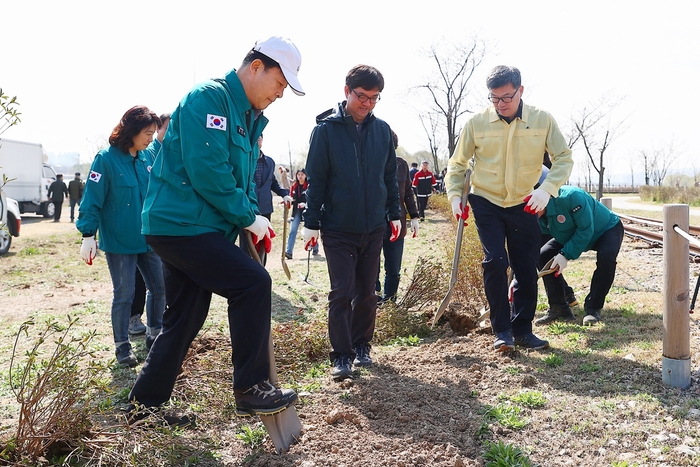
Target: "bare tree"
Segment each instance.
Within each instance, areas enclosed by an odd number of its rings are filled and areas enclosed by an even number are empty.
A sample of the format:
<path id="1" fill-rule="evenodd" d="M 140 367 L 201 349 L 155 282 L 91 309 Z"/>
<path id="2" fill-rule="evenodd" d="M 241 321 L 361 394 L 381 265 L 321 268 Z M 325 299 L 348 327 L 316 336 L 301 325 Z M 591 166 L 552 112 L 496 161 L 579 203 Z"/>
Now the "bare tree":
<path id="1" fill-rule="evenodd" d="M 638 156 L 643 165 L 644 171 L 644 175 L 645 185 L 650 185 L 651 172 L 650 157 L 648 151 L 644 150 L 641 150 Z"/>
<path id="2" fill-rule="evenodd" d="M 661 186 L 675 157 L 678 156 L 678 151 L 675 147 L 674 139 L 673 138 L 668 142 L 664 142 L 655 144 L 652 146 L 650 158 L 650 170 L 651 178 L 655 186 Z"/>
<path id="3" fill-rule="evenodd" d="M 625 98 L 612 98 L 604 96 L 597 101 L 583 108 L 577 117 L 573 117 L 573 124 L 579 135 L 578 140 L 574 140 L 574 144 L 580 142 L 583 146 L 593 169 L 598 173 L 596 196 L 598 200 L 602 197 L 605 177 L 605 158 L 606 152 L 611 144 L 624 130 L 623 125 L 626 119 L 617 122 L 613 120 L 613 112 L 622 102 Z"/>
<path id="4" fill-rule="evenodd" d="M 482 62 L 486 54 L 486 43 L 473 36 L 469 42 L 461 43 L 446 41 L 440 42 L 440 46 L 433 44 L 428 52 L 429 59 L 434 63 L 436 71 L 426 82 L 415 87 L 429 97 L 427 110 L 421 112 L 422 121 L 431 145 L 431 153 L 435 154 L 441 149 L 435 144 L 438 125 L 433 127 L 433 119 L 438 117 L 443 120 L 447 146 L 448 157 L 452 155 L 456 146 L 460 128 L 458 123 L 461 116 L 470 111 L 467 107 L 473 75 L 476 70 Z"/>

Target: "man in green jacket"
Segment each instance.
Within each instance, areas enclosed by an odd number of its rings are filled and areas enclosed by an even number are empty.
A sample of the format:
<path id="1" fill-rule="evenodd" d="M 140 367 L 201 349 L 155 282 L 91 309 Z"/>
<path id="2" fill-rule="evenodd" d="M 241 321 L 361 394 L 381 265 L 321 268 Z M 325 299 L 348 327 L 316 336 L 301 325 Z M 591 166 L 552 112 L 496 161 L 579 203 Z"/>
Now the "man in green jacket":
<path id="1" fill-rule="evenodd" d="M 210 80 L 195 86 L 181 101 L 174 111 L 159 154 L 155 160 L 143 210 L 143 232 L 148 243 L 162 259 L 165 278 L 167 307 L 163 317 L 163 330 L 154 343 L 128 398 L 148 408 L 156 408 L 168 401 L 188 349 L 205 321 L 213 292 L 227 299 L 234 369 L 233 386 L 238 416 L 269 415 L 282 411 L 297 400 L 294 390 L 277 388 L 270 383 L 268 347 L 271 315 L 271 278 L 262 266 L 240 250 L 233 242 L 243 228 L 251 234 L 254 243 L 264 242 L 268 250 L 274 233 L 268 220 L 259 214 L 253 182 L 257 141 L 268 121 L 261 112 L 282 96 L 288 84 L 297 95 L 304 95 L 297 77 L 302 58 L 295 45 L 287 38 L 273 37 L 257 42 L 244 59 L 239 69 L 230 71 L 223 79 Z M 141 418 L 131 407 L 131 420 Z M 174 420 L 179 425 L 187 420 Z"/>
<path id="2" fill-rule="evenodd" d="M 540 250 L 539 269 L 544 268 L 551 258 L 552 262 L 550 268 L 556 271 L 543 277 L 550 308 L 544 316 L 536 320 L 535 324 L 546 324 L 558 319 L 571 320 L 575 318 L 565 298 L 565 281 L 562 273 L 569 260 L 577 259 L 584 251 L 595 250 L 597 254 L 596 269 L 592 277 L 590 289 L 584 303 L 585 314 L 582 324 L 589 325 L 597 323 L 601 318 L 601 312 L 606 297 L 614 280 L 616 269 L 616 261 L 624 236 L 624 227 L 618 216 L 584 190 L 571 186 L 561 186 L 558 197 L 550 199 L 545 209 L 538 214 L 542 233 L 551 235 L 552 239 L 543 245 Z"/>

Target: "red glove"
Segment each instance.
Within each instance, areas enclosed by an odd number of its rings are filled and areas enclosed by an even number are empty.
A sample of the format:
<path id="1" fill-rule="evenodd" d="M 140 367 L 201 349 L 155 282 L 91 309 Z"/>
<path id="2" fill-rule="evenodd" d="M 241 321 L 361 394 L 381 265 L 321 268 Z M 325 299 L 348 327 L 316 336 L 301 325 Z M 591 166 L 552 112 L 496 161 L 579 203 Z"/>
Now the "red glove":
<path id="1" fill-rule="evenodd" d="M 266 253 L 270 254 L 272 247 L 272 238 L 276 237 L 272 228 L 268 227 L 268 232 L 259 242 L 256 235 L 251 232 L 252 236 L 253 243 L 257 246 L 260 242 L 264 242 L 264 246 Z"/>
<path id="2" fill-rule="evenodd" d="M 537 211 L 536 211 L 529 206 L 528 203 L 532 196 L 533 195 L 528 195 L 523 200 L 525 204 L 524 209 L 524 211 L 530 214 L 537 214 Z"/>
<path id="3" fill-rule="evenodd" d="M 399 220 L 392 220 L 391 222 L 390 220 L 391 231 L 390 242 L 393 242 L 397 240 L 400 234 L 401 230 L 401 221 Z"/>

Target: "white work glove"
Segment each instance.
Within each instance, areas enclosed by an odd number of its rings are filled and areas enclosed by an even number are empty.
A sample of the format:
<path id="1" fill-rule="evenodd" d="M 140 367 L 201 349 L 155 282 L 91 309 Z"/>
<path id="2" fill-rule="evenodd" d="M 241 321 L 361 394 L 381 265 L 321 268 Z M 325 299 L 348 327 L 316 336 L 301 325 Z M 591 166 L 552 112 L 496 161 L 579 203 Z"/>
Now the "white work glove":
<path id="1" fill-rule="evenodd" d="M 543 210 L 547 205 L 550 198 L 550 194 L 546 191 L 540 188 L 537 188 L 528 195 L 524 200 L 526 204 L 524 211 L 532 214 L 536 214 Z"/>
<path id="2" fill-rule="evenodd" d="M 288 209 L 290 208 L 293 201 L 293 198 L 290 196 L 288 195 L 283 197 L 283 201 Z"/>
<path id="3" fill-rule="evenodd" d="M 307 204 L 303 202 L 299 202 L 301 203 L 298 203 L 298 208 L 301 209 L 305 209 L 306 205 Z"/>
<path id="4" fill-rule="evenodd" d="M 93 235 L 88 237 L 83 237 L 80 251 L 81 257 L 88 265 L 92 265 L 92 262 L 96 255 L 98 247 Z"/>
<path id="5" fill-rule="evenodd" d="M 469 215 L 469 205 L 463 206 L 462 203 L 462 198 L 459 196 L 454 196 L 451 201 L 452 213 L 458 222 L 461 218 L 464 222 L 465 227 L 467 224 L 466 220 L 468 219 Z"/>
<path id="6" fill-rule="evenodd" d="M 390 242 L 392 242 L 396 241 L 399 237 L 401 230 L 401 221 L 399 220 L 391 220 L 390 223 L 391 231 Z"/>
<path id="7" fill-rule="evenodd" d="M 271 250 L 271 239 L 275 237 L 275 234 L 268 219 L 265 217 L 260 215 L 256 215 L 255 221 L 244 229 L 251 232 L 253 242 L 256 246 L 261 241 L 265 241 L 265 249 L 268 254 Z"/>
<path id="8" fill-rule="evenodd" d="M 414 238 L 416 237 L 419 229 L 419 222 L 418 218 L 413 218 L 415 219 L 411 219 L 411 229 L 413 233 L 412 236 Z"/>
<path id="9" fill-rule="evenodd" d="M 559 276 L 567 266 L 568 260 L 562 255 L 564 254 L 558 253 L 554 258 L 550 266 L 550 270 L 555 270 L 555 277 Z"/>
<path id="10" fill-rule="evenodd" d="M 308 251 L 317 246 L 318 242 L 319 234 L 319 230 L 313 230 L 305 227 L 302 229 L 302 233 L 304 244 L 304 251 Z"/>

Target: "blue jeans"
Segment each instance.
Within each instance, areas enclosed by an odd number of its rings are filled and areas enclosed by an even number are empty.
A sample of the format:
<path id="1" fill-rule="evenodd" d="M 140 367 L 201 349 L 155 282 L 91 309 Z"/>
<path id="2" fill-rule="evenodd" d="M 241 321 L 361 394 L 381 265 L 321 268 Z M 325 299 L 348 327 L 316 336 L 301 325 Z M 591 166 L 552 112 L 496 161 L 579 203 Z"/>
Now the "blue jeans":
<path id="1" fill-rule="evenodd" d="M 298 230 L 301 220 L 301 210 L 297 210 L 296 215 L 292 218 L 290 228 L 289 235 L 287 240 L 286 253 L 292 255 L 297 234 Z M 317 245 L 313 250 L 313 254 L 318 254 L 318 242 Z"/>
<path id="2" fill-rule="evenodd" d="M 136 268 L 140 271 L 148 288 L 146 303 L 147 327 L 147 335 L 155 337 L 160 333 L 162 326 L 162 318 L 165 307 L 165 291 L 161 258 L 152 251 L 147 253 L 135 254 L 127 254 L 105 253 L 113 285 L 113 297 L 111 313 L 114 341 L 117 346 L 129 341 L 128 328 L 132 303 L 134 297 Z"/>

